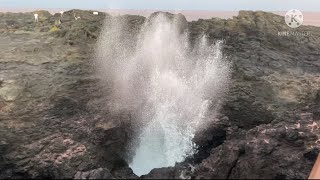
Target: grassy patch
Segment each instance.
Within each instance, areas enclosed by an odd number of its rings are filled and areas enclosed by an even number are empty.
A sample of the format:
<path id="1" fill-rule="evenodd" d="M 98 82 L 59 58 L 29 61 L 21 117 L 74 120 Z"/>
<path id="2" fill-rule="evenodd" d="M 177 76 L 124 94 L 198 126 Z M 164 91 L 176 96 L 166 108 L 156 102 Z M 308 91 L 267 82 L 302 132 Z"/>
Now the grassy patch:
<path id="1" fill-rule="evenodd" d="M 48 31 L 51 32 L 57 32 L 61 30 L 59 28 L 55 26 L 55 27 L 52 28 Z"/>

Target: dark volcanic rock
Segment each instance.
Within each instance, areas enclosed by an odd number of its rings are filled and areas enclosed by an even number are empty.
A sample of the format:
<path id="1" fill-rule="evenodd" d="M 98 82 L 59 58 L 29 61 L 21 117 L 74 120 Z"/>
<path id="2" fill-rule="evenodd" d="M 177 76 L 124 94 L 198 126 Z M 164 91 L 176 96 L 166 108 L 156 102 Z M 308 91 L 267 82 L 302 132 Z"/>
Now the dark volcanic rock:
<path id="1" fill-rule="evenodd" d="M 189 23 L 191 43 L 203 34 L 207 34 L 212 41 L 224 39 L 224 52 L 233 64 L 233 78 L 226 102 L 221 112 L 228 117 L 230 123 L 218 123 L 210 124 L 206 130 L 202 130 L 195 136 L 195 141 L 201 147 L 198 155 L 186 161 L 195 164 L 196 170 L 190 176 L 196 178 L 271 178 L 307 178 L 317 155 L 317 149 L 319 145 L 318 131 L 319 127 L 318 98 L 320 70 L 319 61 L 320 27 L 302 26 L 295 30 L 299 32 L 309 32 L 308 36 L 279 36 L 277 32 L 293 31 L 285 25 L 284 18 L 270 13 L 261 12 L 241 11 L 238 16 L 228 20 L 216 19 L 194 21 Z M 157 178 L 162 170 L 151 173 L 147 176 Z M 177 177 L 171 174 L 171 178 Z"/>
<path id="2" fill-rule="evenodd" d="M 130 140 L 130 122 L 132 118 L 128 112 L 111 113 L 108 108 L 108 87 L 100 83 L 101 79 L 95 76 L 92 61 L 94 57 L 94 49 L 104 21 L 120 20 L 127 31 L 124 37 L 129 43 L 136 40 L 135 36 L 146 21 L 144 17 L 127 15 L 115 17 L 100 12 L 97 17 L 92 11 L 71 10 L 64 13 L 63 17 L 59 14 L 52 15 L 45 11 L 38 11 L 40 22 L 35 24 L 33 13 L 0 13 L 0 172 L 0 178 L 137 178 L 126 163 L 126 147 Z M 198 132 L 194 140 L 199 145 L 199 153 L 172 167 L 155 169 L 141 178 L 307 178 L 319 150 L 320 90 L 320 64 L 319 59 L 320 27 L 302 26 L 295 30 L 289 28 L 285 25 L 283 17 L 269 13 L 262 12 L 240 11 L 239 16 L 226 20 L 216 18 L 187 22 L 184 15 L 162 14 L 178 22 L 182 32 L 190 32 L 191 44 L 204 34 L 208 36 L 210 41 L 224 39 L 224 53 L 233 64 L 233 75 L 230 90 L 219 116 L 208 123 L 207 127 Z M 309 32 L 308 36 L 279 36 L 278 32 L 285 31 Z M 150 18 L 160 14 L 155 12 Z M 75 16 L 81 18 L 75 21 Z"/>
<path id="3" fill-rule="evenodd" d="M 309 36 L 279 36 L 277 32 L 288 31 L 294 31 L 285 26 L 283 17 L 263 12 L 242 11 L 235 19 L 226 20 L 216 19 L 195 21 L 189 24 L 194 39 L 201 30 L 213 40 L 223 38 L 225 42 L 225 52 L 233 63 L 234 68 L 232 85 L 222 112 L 229 117 L 231 125 L 239 128 L 228 134 L 227 139 L 222 145 L 212 150 L 210 156 L 202 161 L 195 174 L 195 178 L 307 178 L 315 159 L 314 147 L 318 147 L 318 128 L 319 118 L 314 108 L 319 88 L 319 58 L 320 28 L 305 26 L 300 27 L 295 31 L 302 32 L 310 32 Z"/>
<path id="4" fill-rule="evenodd" d="M 108 169 L 102 168 L 98 168 L 100 169 L 97 169 L 85 172 L 77 172 L 74 178 L 75 179 L 111 179 L 113 178 L 111 174 Z"/>
<path id="5" fill-rule="evenodd" d="M 73 178 L 77 172 L 87 172 L 100 168 L 107 168 L 115 174 L 128 167 L 123 158 L 125 152 L 126 136 L 124 121 L 129 121 L 126 115 L 112 114 L 105 107 L 106 100 L 104 94 L 106 89 L 99 85 L 99 79 L 94 76 L 93 69 L 90 61 L 93 57 L 93 49 L 106 15 L 101 14 L 97 17 L 89 12 L 75 11 L 84 17 L 80 20 L 74 20 L 57 25 L 55 21 L 59 18 L 44 12 L 39 17 L 46 16 L 36 24 L 33 20 L 33 13 L 18 14 L 10 13 L 0 15 L 1 22 L 7 23 L 0 33 L 1 48 L 0 55 L 0 143 L 0 178 Z M 39 31 L 44 28 L 51 29 L 57 27 L 57 32 L 45 31 Z M 17 27 L 6 27 L 12 24 Z M 68 16 L 68 12 L 64 15 Z"/>

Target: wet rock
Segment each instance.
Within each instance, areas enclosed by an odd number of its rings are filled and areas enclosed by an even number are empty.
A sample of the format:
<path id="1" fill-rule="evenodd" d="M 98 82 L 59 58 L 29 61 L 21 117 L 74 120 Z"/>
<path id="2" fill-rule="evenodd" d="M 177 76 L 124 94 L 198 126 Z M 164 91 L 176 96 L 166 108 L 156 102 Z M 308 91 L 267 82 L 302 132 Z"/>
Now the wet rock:
<path id="1" fill-rule="evenodd" d="M 111 179 L 113 178 L 111 174 L 108 169 L 104 168 L 98 168 L 100 169 L 90 170 L 92 171 L 81 172 L 77 172 L 74 177 L 74 179 Z"/>
<path id="2" fill-rule="evenodd" d="M 154 169 L 147 175 L 142 176 L 141 178 L 144 179 L 172 179 L 176 177 L 176 171 L 175 173 L 176 169 L 172 167 L 170 168 L 158 168 Z"/>
<path id="3" fill-rule="evenodd" d="M 305 153 L 304 152 L 304 157 L 313 162 L 315 162 L 317 158 L 320 151 L 319 152 L 319 148 L 315 147 L 317 148 L 314 148 Z"/>
<path id="4" fill-rule="evenodd" d="M 204 159 L 205 159 L 209 156 L 212 149 L 219 146 L 220 145 L 226 140 L 227 134 L 228 129 L 230 125 L 229 120 L 227 116 L 223 116 L 225 117 L 221 117 L 221 119 L 217 119 L 214 121 L 205 125 L 200 129 L 198 131 L 195 135 L 194 139 L 193 140 L 196 144 L 198 147 L 198 151 L 195 155 L 190 158 L 187 158 L 186 162 L 199 163 Z"/>
<path id="5" fill-rule="evenodd" d="M 92 64 L 95 46 L 104 22 L 121 21 L 124 25 L 124 40 L 129 43 L 136 42 L 136 35 L 147 20 L 144 16 L 126 15 L 113 17 L 100 11 L 97 17 L 92 11 L 71 10 L 65 12 L 62 17 L 59 13 L 52 15 L 44 11 L 39 11 L 41 21 L 35 24 L 33 13 L 0 13 L 0 73 L 0 178 L 138 178 L 127 165 L 127 148 L 132 130 L 129 122 L 133 119 L 125 112 L 112 113 L 108 106 L 108 87 L 100 84 L 101 79 L 95 76 Z M 174 167 L 155 169 L 141 178 L 292 178 L 303 179 L 307 178 L 318 152 L 320 127 L 319 94 L 319 60 L 320 28 L 310 26 L 302 26 L 297 30 L 310 32 L 311 36 L 297 36 L 291 37 L 279 36 L 278 32 L 290 30 L 284 22 L 283 17 L 266 12 L 241 11 L 238 16 L 228 20 L 216 18 L 187 22 L 184 16 L 165 13 L 161 14 L 178 23 L 181 32 L 189 31 L 191 44 L 203 34 L 207 35 L 211 43 L 218 39 L 224 39 L 224 53 L 233 64 L 232 83 L 219 117 L 212 117 L 212 122 L 196 134 L 194 140 L 199 146 L 199 153 Z M 155 12 L 150 19 L 160 14 Z M 58 31 L 49 32 L 53 28 Z M 75 16 L 81 18 L 75 21 Z"/>
<path id="6" fill-rule="evenodd" d="M 111 125 L 108 121 L 108 109 L 100 107 L 106 107 L 102 88 L 97 84 L 98 80 L 93 76 L 93 69 L 90 61 L 99 31 L 105 17 L 103 13 L 97 16 L 92 15 L 88 12 L 83 12 L 84 19 L 80 22 L 62 22 L 59 27 L 61 31 L 65 31 L 65 35 L 58 37 L 44 29 L 56 27 L 55 20 L 60 17 L 38 12 L 46 17 L 36 24 L 32 13 L 7 13 L 1 14 L 0 23 L 19 24 L 18 29 L 7 29 L 5 24 L 4 32 L 0 37 L 4 50 L 0 54 L 0 97 L 0 140 L 11 146 L 1 145 L 0 178 L 73 178 L 77 172 L 85 172 L 103 167 L 110 169 L 117 173 L 116 169 L 128 167 L 122 156 L 125 150 L 124 146 L 126 142 L 124 128 L 121 122 Z M 73 41 L 73 46 L 64 43 L 69 39 L 68 33 L 74 33 L 79 41 Z M 95 36 L 87 36 L 86 31 L 94 32 Z M 74 31 L 79 31 L 86 32 L 77 34 Z M 128 171 L 124 177 L 130 176 Z M 117 121 L 121 121 L 120 115 Z"/>
<path id="7" fill-rule="evenodd" d="M 114 178 L 121 179 L 126 179 L 124 178 L 131 179 L 139 179 L 139 177 L 133 173 L 132 169 L 127 166 L 121 166 L 123 167 L 116 168 L 112 170 L 112 174 Z"/>
<path id="8" fill-rule="evenodd" d="M 316 134 L 318 119 L 315 100 L 318 89 L 317 85 L 318 81 L 319 69 L 313 62 L 317 59 L 318 53 L 309 50 L 302 42 L 308 41 L 309 37 L 279 37 L 278 32 L 291 30 L 285 25 L 283 17 L 263 12 L 241 11 L 238 16 L 228 20 L 212 19 L 195 21 L 188 24 L 191 30 L 191 42 L 198 37 L 200 32 L 207 33 L 212 40 L 224 38 L 225 42 L 225 53 L 233 63 L 233 81 L 224 106 L 222 112 L 228 116 L 230 124 L 230 134 L 227 129 L 227 137 L 223 144 L 213 149 L 208 148 L 207 152 L 211 152 L 210 156 L 204 159 L 199 167 L 200 172 L 195 174 L 197 178 L 277 178 L 307 178 L 315 160 L 306 161 L 306 157 L 311 156 L 313 147 L 319 147 L 316 143 L 318 138 Z M 311 39 L 315 38 L 310 44 L 313 48 L 320 49 L 315 46 L 320 43 L 318 39 L 320 28 L 303 26 L 298 31 L 309 31 L 313 34 Z M 237 157 L 237 153 L 233 156 L 233 149 L 242 147 L 241 141 L 244 145 L 245 153 L 238 158 L 231 158 L 228 162 L 228 157 Z M 215 162 L 210 165 L 203 164 L 205 162 Z M 202 132 L 206 138 L 207 132 Z M 214 168 L 220 168 L 217 172 Z M 212 134 L 216 133 L 212 129 Z"/>
<path id="9" fill-rule="evenodd" d="M 190 179 L 194 176 L 191 175 L 194 173 L 195 167 L 190 164 L 186 163 L 176 163 L 175 167 L 156 168 L 152 170 L 146 175 L 144 175 L 139 178 L 143 179 Z"/>
<path id="10" fill-rule="evenodd" d="M 0 139 L 0 155 L 1 153 L 0 158 L 0 169 L 5 169 L 5 165 L 6 166 L 4 154 L 6 154 L 9 147 L 9 144 L 7 142 Z"/>
<path id="11" fill-rule="evenodd" d="M 320 92 L 319 90 L 316 94 L 315 101 L 316 104 L 320 104 Z"/>

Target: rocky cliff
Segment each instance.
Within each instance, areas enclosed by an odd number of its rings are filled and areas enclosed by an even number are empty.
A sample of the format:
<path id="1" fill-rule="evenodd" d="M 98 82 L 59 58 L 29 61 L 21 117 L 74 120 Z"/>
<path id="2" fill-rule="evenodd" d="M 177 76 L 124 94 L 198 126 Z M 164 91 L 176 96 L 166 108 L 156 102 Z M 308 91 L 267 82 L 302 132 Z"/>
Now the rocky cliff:
<path id="1" fill-rule="evenodd" d="M 95 45 L 104 22 L 113 18 L 124 18 L 129 33 L 135 34 L 146 21 L 146 17 L 129 15 L 115 17 L 102 13 L 95 15 L 90 11 L 72 10 L 64 13 L 63 17 L 59 14 L 52 15 L 44 11 L 39 11 L 39 23 L 33 23 L 33 13 L 0 13 L 0 172 L 0 178 L 138 178 L 126 164 L 126 148 L 130 140 L 132 128 L 129 122 L 132 117 L 126 112 L 114 113 L 106 108 L 108 88 L 101 83 L 92 65 Z M 141 178 L 307 178 L 319 151 L 320 89 L 320 27 L 302 26 L 295 30 L 291 29 L 285 25 L 283 17 L 263 12 L 241 11 L 238 16 L 228 20 L 215 18 L 184 23 L 185 18 L 180 14 L 181 28 L 189 30 L 191 43 L 202 35 L 207 35 L 212 42 L 219 39 L 224 41 L 224 53 L 233 64 L 233 75 L 231 88 L 220 114 L 210 125 L 197 134 L 194 140 L 199 146 L 199 152 L 182 163 L 178 163 L 175 167 L 155 169 Z M 282 36 L 280 32 L 294 32 L 304 32 L 300 35 Z M 74 16 L 82 18 L 75 21 Z"/>

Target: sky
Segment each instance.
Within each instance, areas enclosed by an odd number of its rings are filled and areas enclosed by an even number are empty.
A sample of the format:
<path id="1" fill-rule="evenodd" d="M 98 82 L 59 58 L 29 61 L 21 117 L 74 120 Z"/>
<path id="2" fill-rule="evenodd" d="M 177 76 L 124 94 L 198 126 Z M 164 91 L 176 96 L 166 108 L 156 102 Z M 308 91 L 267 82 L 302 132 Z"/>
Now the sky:
<path id="1" fill-rule="evenodd" d="M 279 11 L 286 11 L 290 9 L 298 9 L 302 11 L 309 11 L 320 12 L 320 0 L 0 0 L 0 8 L 64 8 L 95 9 L 136 9 L 169 10 L 212 10 L 227 11 L 250 10 Z"/>

